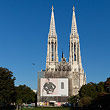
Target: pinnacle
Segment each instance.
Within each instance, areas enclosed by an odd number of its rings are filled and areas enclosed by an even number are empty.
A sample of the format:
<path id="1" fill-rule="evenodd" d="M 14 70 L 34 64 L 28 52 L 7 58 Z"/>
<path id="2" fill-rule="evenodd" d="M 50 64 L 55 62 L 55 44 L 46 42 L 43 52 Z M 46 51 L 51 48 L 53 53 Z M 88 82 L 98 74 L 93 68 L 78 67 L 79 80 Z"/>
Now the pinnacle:
<path id="1" fill-rule="evenodd" d="M 73 11 L 75 11 L 75 7 L 73 5 Z"/>
<path id="2" fill-rule="evenodd" d="M 52 9 L 51 7 L 52 11 L 51 15 L 50 28 L 49 35 L 52 36 L 54 36 L 55 38 L 56 34 L 55 24 L 54 13 L 53 9 L 54 10 L 53 5 L 52 4 Z"/>
<path id="3" fill-rule="evenodd" d="M 52 8 L 51 8 L 53 12 L 54 9 L 52 4 Z"/>
<path id="4" fill-rule="evenodd" d="M 72 21 L 71 32 L 74 36 L 75 33 L 77 33 L 77 27 L 75 14 L 75 9 L 73 5 L 73 12 Z"/>

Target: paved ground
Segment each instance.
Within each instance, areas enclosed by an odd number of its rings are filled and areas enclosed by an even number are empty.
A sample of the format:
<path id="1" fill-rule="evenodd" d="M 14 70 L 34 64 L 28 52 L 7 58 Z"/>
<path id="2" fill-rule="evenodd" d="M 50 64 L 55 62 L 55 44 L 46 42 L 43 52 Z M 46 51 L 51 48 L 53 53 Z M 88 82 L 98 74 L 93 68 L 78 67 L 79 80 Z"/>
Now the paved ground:
<path id="1" fill-rule="evenodd" d="M 35 108 L 24 108 L 21 110 L 71 110 L 68 108 L 61 108 L 63 107 L 57 108 L 52 107 L 50 108 L 51 107 L 45 108 L 46 107 L 41 108 L 37 108 L 39 107 Z"/>

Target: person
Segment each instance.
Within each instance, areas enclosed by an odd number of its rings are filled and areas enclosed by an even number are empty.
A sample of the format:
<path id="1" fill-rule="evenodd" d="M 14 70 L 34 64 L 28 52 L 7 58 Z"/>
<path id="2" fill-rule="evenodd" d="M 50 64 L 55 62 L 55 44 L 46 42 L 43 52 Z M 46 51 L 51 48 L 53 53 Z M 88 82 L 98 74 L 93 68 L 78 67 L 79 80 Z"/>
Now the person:
<path id="1" fill-rule="evenodd" d="M 45 83 L 43 87 L 43 88 L 46 92 L 48 94 L 52 94 L 54 91 L 56 87 L 54 83 L 53 85 L 52 81 L 51 83 L 50 80 L 51 79 L 47 78 Z"/>

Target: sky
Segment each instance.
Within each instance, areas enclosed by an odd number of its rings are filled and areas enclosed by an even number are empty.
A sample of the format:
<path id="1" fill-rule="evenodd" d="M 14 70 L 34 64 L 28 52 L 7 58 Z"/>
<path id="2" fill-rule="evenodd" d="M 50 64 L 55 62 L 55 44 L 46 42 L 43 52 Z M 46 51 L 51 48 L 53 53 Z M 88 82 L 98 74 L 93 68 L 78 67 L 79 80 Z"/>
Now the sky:
<path id="1" fill-rule="evenodd" d="M 87 83 L 92 82 L 97 83 L 101 81 L 105 81 L 110 75 L 110 0 L 0 0 L 0 67 L 8 68 L 9 70 L 13 72 L 13 76 L 17 78 L 16 79 L 15 84 L 16 86 L 25 84 L 33 89 L 37 89 L 37 72 L 42 70 L 41 69 L 45 70 L 46 65 L 47 45 L 48 35 L 50 23 L 51 13 L 51 8 L 53 4 L 54 9 L 55 19 L 55 23 L 58 40 L 58 49 L 59 61 L 61 61 L 61 57 L 62 49 L 68 62 L 69 54 L 69 40 L 71 28 L 72 18 L 72 10 L 73 4 L 75 7 L 76 19 L 80 41 L 82 64 L 87 77 Z M 35 63 L 35 65 L 32 64 Z"/>

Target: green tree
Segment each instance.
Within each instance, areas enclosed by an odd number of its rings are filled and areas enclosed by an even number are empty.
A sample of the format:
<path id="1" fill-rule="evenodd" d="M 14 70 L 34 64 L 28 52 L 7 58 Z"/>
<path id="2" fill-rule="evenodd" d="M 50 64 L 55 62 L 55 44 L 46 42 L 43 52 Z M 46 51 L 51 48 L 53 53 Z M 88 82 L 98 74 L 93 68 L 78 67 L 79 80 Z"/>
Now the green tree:
<path id="1" fill-rule="evenodd" d="M 7 69 L 5 68 L 0 67 L 0 104 L 7 105 L 12 103 L 13 101 L 14 103 L 15 90 L 14 83 L 15 77 L 13 77 L 13 73 Z"/>
<path id="2" fill-rule="evenodd" d="M 86 97 L 81 98 L 79 102 L 79 106 L 87 106 L 91 104 L 92 102 L 92 98 L 88 96 Z"/>
<path id="3" fill-rule="evenodd" d="M 73 104 L 78 103 L 79 99 L 79 96 L 78 95 L 72 96 L 67 100 L 72 104 L 75 103 Z"/>
<path id="4" fill-rule="evenodd" d="M 97 92 L 100 93 L 104 93 L 105 91 L 104 86 L 104 82 L 99 82 L 97 85 Z"/>
<path id="5" fill-rule="evenodd" d="M 25 85 L 21 85 L 17 87 L 16 88 L 16 103 L 20 105 L 23 103 L 33 103 L 35 100 L 35 92 L 34 94 L 33 90 L 30 90 L 32 89 Z"/>
<path id="6" fill-rule="evenodd" d="M 110 77 L 108 78 L 107 79 L 104 84 L 105 90 L 107 93 L 110 93 Z"/>
<path id="7" fill-rule="evenodd" d="M 92 83 L 89 83 L 85 85 L 82 86 L 79 92 L 80 99 L 81 98 L 86 97 L 92 97 L 90 98 L 95 99 L 97 97 L 98 93 L 96 89 L 97 88 L 97 84 L 90 82 Z"/>

